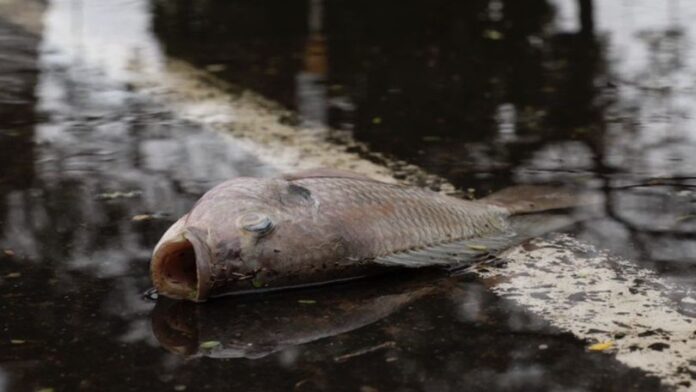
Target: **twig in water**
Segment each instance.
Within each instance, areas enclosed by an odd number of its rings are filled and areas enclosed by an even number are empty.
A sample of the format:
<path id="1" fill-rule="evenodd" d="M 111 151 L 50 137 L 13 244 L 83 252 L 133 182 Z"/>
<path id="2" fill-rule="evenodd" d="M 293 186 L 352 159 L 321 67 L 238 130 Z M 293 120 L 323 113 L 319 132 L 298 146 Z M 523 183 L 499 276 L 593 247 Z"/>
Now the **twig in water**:
<path id="1" fill-rule="evenodd" d="M 386 348 L 391 348 L 396 347 L 396 342 L 392 341 L 388 341 L 378 345 L 364 348 L 350 353 L 335 357 L 334 358 L 334 362 L 344 362 L 352 358 L 370 353 L 376 351 Z"/>

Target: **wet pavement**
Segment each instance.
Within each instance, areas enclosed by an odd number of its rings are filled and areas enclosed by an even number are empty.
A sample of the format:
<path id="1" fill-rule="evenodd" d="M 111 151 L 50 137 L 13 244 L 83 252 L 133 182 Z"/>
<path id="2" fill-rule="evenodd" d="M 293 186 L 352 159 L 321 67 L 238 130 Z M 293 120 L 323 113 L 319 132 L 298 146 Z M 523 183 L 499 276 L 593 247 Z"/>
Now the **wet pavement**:
<path id="1" fill-rule="evenodd" d="M 397 159 L 449 180 L 463 194 L 478 196 L 514 183 L 575 184 L 599 194 L 604 202 L 591 217 L 566 230 L 574 236 L 650 270 L 682 290 L 667 292 L 686 321 L 696 317 L 696 170 L 696 68 L 694 50 L 696 7 L 686 2 L 608 2 L 575 1 L 373 2 L 175 1 L 113 0 L 108 2 L 55 0 L 0 3 L 0 313 L 0 390 L 263 390 L 429 391 L 470 390 L 665 390 L 656 377 L 626 366 L 607 353 L 588 352 L 584 342 L 488 287 L 493 283 L 473 277 L 397 276 L 324 289 L 223 300 L 201 306 L 145 299 L 140 295 L 150 287 L 147 259 L 162 232 L 209 187 L 237 175 L 271 175 L 287 168 L 273 164 L 245 141 L 217 131 L 156 99 L 157 85 L 141 89 L 136 75 L 167 73 L 170 60 L 183 60 L 229 84 L 230 96 L 253 90 L 288 108 L 280 121 L 293 126 L 329 127 L 327 140 L 341 144 L 347 134 L 367 147 L 356 152 L 380 164 Z M 680 389 L 693 386 L 682 379 Z M 644 353 L 662 351 L 658 345 Z"/>

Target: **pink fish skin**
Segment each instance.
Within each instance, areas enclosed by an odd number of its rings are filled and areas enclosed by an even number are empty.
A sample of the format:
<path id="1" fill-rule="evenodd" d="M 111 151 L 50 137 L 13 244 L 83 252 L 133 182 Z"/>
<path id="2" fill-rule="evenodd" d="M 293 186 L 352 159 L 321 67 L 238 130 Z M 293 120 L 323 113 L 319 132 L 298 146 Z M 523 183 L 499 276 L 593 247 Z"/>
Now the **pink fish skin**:
<path id="1" fill-rule="evenodd" d="M 352 173 L 321 169 L 277 178 L 257 178 L 241 177 L 224 182 L 204 194 L 191 210 L 168 229 L 154 249 L 151 265 L 151 276 L 158 293 L 169 297 L 200 302 L 212 297 L 237 292 L 316 284 L 368 275 L 384 269 L 375 259 L 466 239 L 479 238 L 509 231 L 507 218 L 512 212 L 523 212 L 518 203 L 511 210 L 505 207 L 506 200 L 470 201 L 444 195 L 425 189 L 381 182 Z"/>

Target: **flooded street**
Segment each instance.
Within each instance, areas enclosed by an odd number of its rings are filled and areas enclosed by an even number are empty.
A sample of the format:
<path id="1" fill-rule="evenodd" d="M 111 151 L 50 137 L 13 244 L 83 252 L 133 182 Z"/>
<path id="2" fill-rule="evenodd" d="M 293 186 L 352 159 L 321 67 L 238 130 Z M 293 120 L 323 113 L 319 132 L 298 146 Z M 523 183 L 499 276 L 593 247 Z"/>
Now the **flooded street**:
<path id="1" fill-rule="evenodd" d="M 696 27 L 696 5 L 687 1 L 495 0 L 459 2 L 273 1 L 111 0 L 0 0 L 0 391 L 148 390 L 343 391 L 638 391 L 693 390 L 696 386 Z M 201 305 L 142 296 L 151 286 L 148 265 L 152 249 L 166 229 L 209 188 L 234 176 L 269 176 L 317 166 L 351 169 L 386 181 L 412 184 L 463 197 L 480 197 L 514 184 L 572 185 L 591 193 L 602 201 L 563 230 L 508 253 L 506 265 L 457 277 L 436 273 L 407 273 L 317 289 L 222 299 Z M 593 344 L 611 342 L 609 350 L 588 350 Z"/>

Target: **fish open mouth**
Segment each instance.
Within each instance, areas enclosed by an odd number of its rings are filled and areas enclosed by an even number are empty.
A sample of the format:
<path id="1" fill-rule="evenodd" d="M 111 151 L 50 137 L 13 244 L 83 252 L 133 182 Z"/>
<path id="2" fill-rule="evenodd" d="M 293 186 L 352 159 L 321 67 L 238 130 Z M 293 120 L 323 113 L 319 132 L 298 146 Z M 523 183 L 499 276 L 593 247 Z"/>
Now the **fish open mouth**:
<path id="1" fill-rule="evenodd" d="M 153 256 L 151 267 L 152 280 L 158 292 L 172 298 L 187 299 L 197 301 L 202 301 L 206 299 L 208 290 L 206 285 L 209 277 L 209 255 L 205 246 L 194 233 L 187 231 L 177 239 L 164 242 L 158 247 Z"/>

